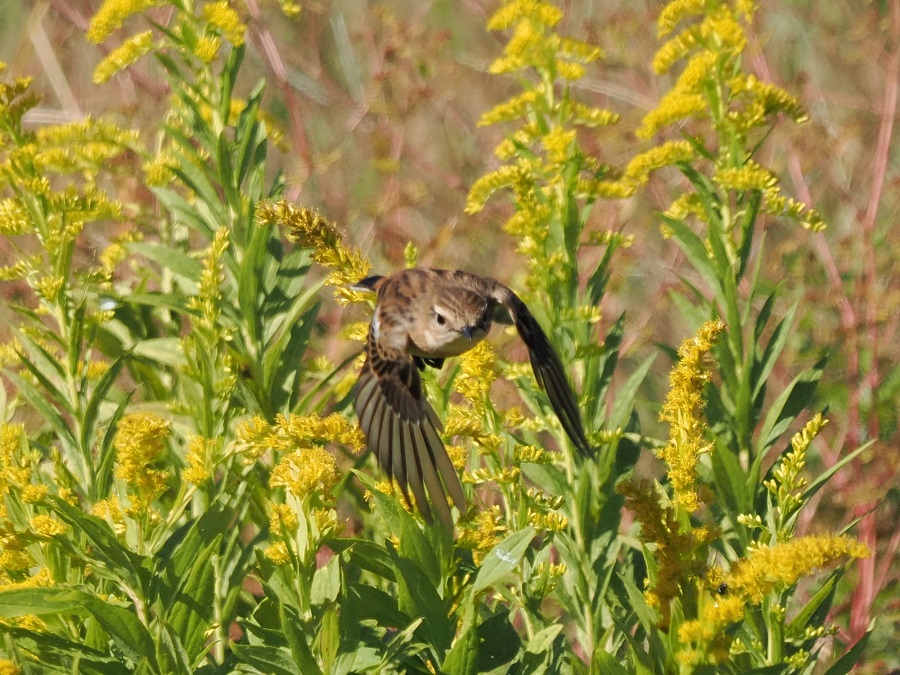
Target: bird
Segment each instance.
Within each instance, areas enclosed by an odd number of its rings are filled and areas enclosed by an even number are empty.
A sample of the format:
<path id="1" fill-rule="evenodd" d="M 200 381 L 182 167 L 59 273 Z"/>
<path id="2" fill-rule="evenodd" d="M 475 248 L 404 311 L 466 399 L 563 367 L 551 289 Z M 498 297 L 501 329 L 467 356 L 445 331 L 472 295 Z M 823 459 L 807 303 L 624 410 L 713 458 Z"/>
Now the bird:
<path id="1" fill-rule="evenodd" d="M 511 289 L 491 278 L 460 270 L 410 267 L 385 276 L 371 275 L 352 286 L 354 290 L 376 292 L 376 301 L 364 348 L 365 358 L 354 392 L 354 407 L 369 450 L 376 456 L 389 481 L 396 480 L 408 505 L 410 489 L 423 519 L 433 523 L 426 499 L 425 488 L 441 521 L 452 528 L 450 498 L 462 514 L 466 509 L 461 483 L 441 439 L 442 423 L 426 397 L 420 373 L 427 367 L 441 368 L 445 359 L 466 353 L 484 339 L 494 323 L 512 324 L 527 347 L 534 376 L 539 386 L 546 391 L 551 405 L 573 445 L 585 457 L 594 454 L 584 430 L 575 393 L 569 383 L 563 365 L 543 329 L 522 300 Z"/>

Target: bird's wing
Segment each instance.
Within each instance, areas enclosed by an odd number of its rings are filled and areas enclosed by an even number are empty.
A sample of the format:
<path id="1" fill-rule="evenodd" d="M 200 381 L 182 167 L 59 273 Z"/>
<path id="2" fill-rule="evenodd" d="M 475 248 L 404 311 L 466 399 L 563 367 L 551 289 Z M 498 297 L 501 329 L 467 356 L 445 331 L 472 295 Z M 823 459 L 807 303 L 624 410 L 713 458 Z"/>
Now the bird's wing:
<path id="1" fill-rule="evenodd" d="M 506 308 L 520 336 L 528 348 L 532 368 L 538 385 L 546 391 L 551 405 L 563 428 L 579 452 L 586 456 L 593 456 L 593 451 L 585 434 L 576 396 L 568 381 L 564 367 L 540 325 L 519 297 L 509 289 L 497 283 L 492 293 L 493 298 Z"/>
<path id="2" fill-rule="evenodd" d="M 426 487 L 440 519 L 451 527 L 452 521 L 447 495 L 451 497 L 460 512 L 465 512 L 465 502 L 459 478 L 439 435 L 442 425 L 433 409 L 425 398 L 421 380 L 412 357 L 403 351 L 378 345 L 371 328 L 366 348 L 367 356 L 356 387 L 354 407 L 370 451 L 376 454 L 389 479 L 396 478 L 408 503 L 411 489 L 421 514 L 430 522 L 431 517 L 425 492 Z"/>

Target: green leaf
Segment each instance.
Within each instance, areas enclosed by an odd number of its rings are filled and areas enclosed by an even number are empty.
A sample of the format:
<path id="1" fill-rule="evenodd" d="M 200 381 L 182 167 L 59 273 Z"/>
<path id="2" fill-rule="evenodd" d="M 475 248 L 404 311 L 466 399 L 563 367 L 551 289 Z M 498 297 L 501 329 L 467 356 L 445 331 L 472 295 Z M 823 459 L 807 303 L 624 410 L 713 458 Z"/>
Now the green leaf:
<path id="1" fill-rule="evenodd" d="M 125 363 L 127 357 L 121 357 L 112 363 L 101 376 L 88 399 L 83 415 L 81 434 L 81 446 L 87 449 L 93 445 L 94 436 L 97 431 L 100 407 L 106 400 L 106 396 L 118 377 Z"/>
<path id="2" fill-rule="evenodd" d="M 290 651 L 284 648 L 252 645 L 232 644 L 231 649 L 237 656 L 240 661 L 256 668 L 261 672 L 273 675 L 305 675 L 305 672 L 298 667 Z M 311 670 L 307 671 L 314 674 L 321 671 Z"/>
<path id="3" fill-rule="evenodd" d="M 501 580 L 520 564 L 521 560 L 534 537 L 536 533 L 533 527 L 529 526 L 509 535 L 487 553 L 473 584 L 473 590 L 477 593 L 482 591 Z"/>
<path id="4" fill-rule="evenodd" d="M 477 634 L 479 643 L 478 654 L 478 671 L 483 672 L 492 671 L 514 660 L 519 654 L 521 650 L 521 639 L 510 619 L 508 608 L 502 607 L 497 613 L 483 621 L 478 627 Z"/>
<path id="5" fill-rule="evenodd" d="M 310 648 L 306 634 L 302 629 L 303 623 L 295 609 L 283 603 L 279 603 L 279 614 L 282 630 L 290 648 L 294 663 L 302 674 L 321 675 L 322 672 Z"/>
<path id="6" fill-rule="evenodd" d="M 211 542 L 197 557 L 179 587 L 175 601 L 168 615 L 168 623 L 179 637 L 191 661 L 195 660 L 205 650 L 206 632 L 214 620 L 216 568 L 212 557 L 219 551 L 221 535 Z"/>
<path id="7" fill-rule="evenodd" d="M 855 666 L 863 656 L 872 633 L 871 627 L 860 639 L 856 644 L 825 672 L 825 675 L 847 675 Z"/>
<path id="8" fill-rule="evenodd" d="M 813 395 L 824 370 L 825 359 L 821 359 L 811 368 L 804 371 L 795 378 L 792 382 L 779 396 L 769 409 L 760 431 L 758 449 L 754 462 L 761 462 L 764 456 L 795 419 L 806 407 Z"/>
<path id="9" fill-rule="evenodd" d="M 598 645 L 594 650 L 591 662 L 591 668 L 590 672 L 605 675 L 629 675 L 630 671 L 623 666 L 610 654 L 606 652 Z"/>
<path id="10" fill-rule="evenodd" d="M 138 254 L 158 264 L 161 268 L 174 274 L 184 280 L 194 284 L 198 283 L 203 267 L 201 262 L 176 248 L 162 243 L 152 242 L 129 242 L 126 247 L 130 252 Z"/>
<path id="11" fill-rule="evenodd" d="M 58 538 L 57 541 L 68 544 L 75 555 L 94 561 L 102 561 L 103 573 L 114 579 L 122 580 L 134 590 L 142 588 L 142 576 L 140 571 L 143 561 L 142 557 L 124 547 L 105 521 L 95 516 L 87 514 L 80 509 L 57 497 L 50 496 L 46 499 L 62 520 L 84 535 L 91 544 L 91 552 L 89 557 L 83 552 L 75 548 L 74 544 L 66 538 Z"/>

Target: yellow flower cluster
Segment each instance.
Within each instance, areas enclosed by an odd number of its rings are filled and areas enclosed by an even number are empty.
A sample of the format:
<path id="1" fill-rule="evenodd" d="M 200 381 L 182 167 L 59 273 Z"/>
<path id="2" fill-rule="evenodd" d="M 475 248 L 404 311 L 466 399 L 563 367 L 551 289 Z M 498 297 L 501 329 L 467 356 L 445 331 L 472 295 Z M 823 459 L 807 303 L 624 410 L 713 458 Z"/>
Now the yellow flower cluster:
<path id="1" fill-rule="evenodd" d="M 470 521 L 460 526 L 458 545 L 463 548 L 467 548 L 473 550 L 473 558 L 476 564 L 480 565 L 484 555 L 500 542 L 503 534 L 507 533 L 507 527 L 503 522 L 502 514 L 499 506 L 494 505 L 490 508 L 481 511 Z"/>
<path id="2" fill-rule="evenodd" d="M 683 530 L 680 516 L 672 506 L 663 504 L 662 497 L 652 482 L 631 478 L 620 481 L 616 491 L 624 496 L 641 529 L 641 541 L 655 545 L 654 556 L 657 562 L 656 578 L 645 592 L 645 597 L 649 605 L 656 608 L 660 614 L 659 626 L 667 627 L 671 619 L 672 601 L 681 596 L 690 584 L 696 583 L 703 571 L 706 562 L 702 554 L 708 544 L 714 540 L 719 532 L 705 527 Z"/>
<path id="3" fill-rule="evenodd" d="M 594 127 L 614 123 L 619 118 L 614 113 L 572 101 L 569 82 L 583 77 L 586 65 L 602 57 L 601 49 L 585 42 L 560 36 L 554 29 L 563 16 L 561 10 L 553 4 L 539 0 L 507 0 L 488 21 L 489 30 L 511 30 L 512 34 L 502 54 L 488 69 L 493 73 L 507 73 L 526 70 L 534 71 L 536 78 L 522 77 L 526 89 L 480 116 L 479 125 L 520 122 L 495 149 L 495 155 L 507 164 L 477 180 L 470 188 L 465 211 L 471 214 L 480 211 L 495 192 L 508 189 L 513 192 L 516 211 L 502 227 L 517 239 L 517 251 L 529 260 L 532 281 L 549 267 L 547 243 L 551 224 L 566 208 L 563 194 L 573 194 L 579 199 L 592 200 L 599 196 L 625 196 L 634 192 L 630 186 L 604 179 L 609 170 L 581 151 L 577 137 L 577 126 Z M 561 79 L 563 91 L 557 91 Z"/>
<path id="4" fill-rule="evenodd" d="M 701 454 L 711 451 L 712 445 L 704 439 L 706 423 L 703 417 L 703 405 L 702 390 L 712 373 L 703 365 L 706 355 L 711 349 L 718 335 L 726 328 L 723 321 L 710 321 L 702 326 L 695 337 L 686 339 L 678 350 L 679 362 L 670 375 L 670 391 L 661 411 L 660 420 L 671 423 L 669 443 L 657 455 L 668 464 L 668 474 L 673 490 L 672 502 L 689 513 L 696 511 L 700 504 L 697 485 L 697 463 Z"/>
<path id="5" fill-rule="evenodd" d="M 843 558 L 865 558 L 871 554 L 866 546 L 848 537 L 822 534 L 798 538 L 770 547 L 760 547 L 753 550 L 744 558 L 733 564 L 729 573 L 716 577 L 715 586 L 721 578 L 723 593 L 715 595 L 715 601 L 703 604 L 698 619 L 684 622 L 680 627 L 678 635 L 681 647 L 677 657 L 681 664 L 697 666 L 708 663 L 721 663 L 728 660 L 731 639 L 725 629 L 743 619 L 748 605 L 760 606 L 770 593 L 784 590 L 794 585 L 799 579 Z M 785 608 L 775 602 L 770 610 L 783 615 Z M 721 571 L 710 569 L 711 575 Z"/>
<path id="6" fill-rule="evenodd" d="M 117 452 L 115 477 L 124 480 L 131 490 L 131 507 L 125 512 L 132 517 L 147 512 L 153 501 L 165 491 L 168 471 L 151 468 L 160 461 L 170 430 L 169 423 L 154 413 L 143 412 L 126 415 L 119 420 L 114 445 Z"/>
<path id="7" fill-rule="evenodd" d="M 110 52 L 96 67 L 93 74 L 93 83 L 101 84 L 106 82 L 119 72 L 127 68 L 153 49 L 154 45 L 152 31 L 148 30 L 132 36 Z"/>
<path id="8" fill-rule="evenodd" d="M 347 304 L 351 302 L 367 302 L 370 295 L 350 289 L 350 285 L 357 283 L 368 275 L 372 265 L 359 249 L 345 247 L 335 226 L 313 210 L 296 206 L 284 200 L 277 202 L 261 202 L 257 208 L 256 216 L 261 222 L 279 225 L 288 229 L 290 239 L 299 245 L 312 251 L 312 257 L 315 262 L 331 270 L 327 283 L 334 287 L 335 295 L 340 304 Z"/>
<path id="9" fill-rule="evenodd" d="M 493 383 L 496 378 L 494 350 L 487 341 L 482 341 L 474 348 L 468 351 L 462 358 L 461 372 L 454 384 L 456 389 L 479 413 L 483 413 L 486 401 Z"/>
<path id="10" fill-rule="evenodd" d="M 223 257 L 230 244 L 229 238 L 230 234 L 228 227 L 221 227 L 216 232 L 203 258 L 203 268 L 200 275 L 197 295 L 190 298 L 187 308 L 201 315 L 197 326 L 208 333 L 221 330 L 219 326 L 221 295 L 221 287 L 225 280 Z"/>
<path id="11" fill-rule="evenodd" d="M 235 46 L 243 45 L 246 26 L 235 11 L 226 0 L 222 0 L 204 5 L 201 10 L 202 16 L 208 23 L 219 31 L 228 42 Z"/>
<path id="12" fill-rule="evenodd" d="M 300 499 L 313 494 L 325 495 L 335 486 L 340 478 L 340 474 L 337 469 L 334 457 L 320 446 L 312 446 L 304 448 L 297 449 L 285 455 L 273 469 L 270 480 L 270 487 L 284 487 L 291 493 Z"/>
<path id="13" fill-rule="evenodd" d="M 86 33 L 87 39 L 96 44 L 101 43 L 115 31 L 119 29 L 129 17 L 143 12 L 150 8 L 162 4 L 162 0 L 105 0 L 100 8 L 92 18 Z"/>
<path id="14" fill-rule="evenodd" d="M 806 480 L 800 475 L 806 464 L 806 453 L 812 441 L 828 421 L 819 412 L 791 440 L 792 450 L 784 455 L 772 473 L 772 479 L 764 481 L 764 485 L 774 498 L 779 520 L 779 530 L 776 534 L 780 541 L 789 537 L 791 532 L 782 531 L 786 520 L 803 505 L 803 495 L 798 493 L 806 486 Z"/>
<path id="15" fill-rule="evenodd" d="M 186 481 L 195 485 L 199 485 L 211 475 L 211 467 L 215 465 L 215 457 L 220 446 L 220 441 L 199 436 L 193 436 L 187 445 L 186 462 L 188 466 L 182 473 L 182 478 Z"/>

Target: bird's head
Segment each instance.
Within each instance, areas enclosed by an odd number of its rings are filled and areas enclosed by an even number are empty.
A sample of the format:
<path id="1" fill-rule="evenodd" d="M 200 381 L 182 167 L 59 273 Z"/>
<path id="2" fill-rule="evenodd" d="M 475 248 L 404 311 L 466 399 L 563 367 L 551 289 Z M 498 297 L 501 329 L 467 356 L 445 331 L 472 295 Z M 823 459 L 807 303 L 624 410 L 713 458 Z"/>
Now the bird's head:
<path id="1" fill-rule="evenodd" d="M 423 313 L 421 329 L 414 339 L 415 344 L 424 356 L 446 357 L 462 354 L 478 344 L 487 334 L 492 324 L 492 309 L 489 301 L 484 296 L 464 289 L 456 288 L 450 293 L 444 293 L 433 299 L 428 312 Z"/>

